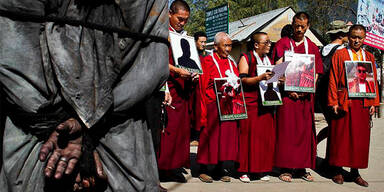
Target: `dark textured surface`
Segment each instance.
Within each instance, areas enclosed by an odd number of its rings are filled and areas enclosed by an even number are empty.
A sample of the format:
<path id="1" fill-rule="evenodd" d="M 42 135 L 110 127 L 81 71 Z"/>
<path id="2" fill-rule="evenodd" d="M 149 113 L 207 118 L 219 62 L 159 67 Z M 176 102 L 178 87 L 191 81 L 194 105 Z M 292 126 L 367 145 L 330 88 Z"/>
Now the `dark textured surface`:
<path id="1" fill-rule="evenodd" d="M 44 191 L 45 180 L 43 174 L 44 162 L 38 161 L 38 153 L 44 140 L 30 130 L 34 128 L 44 129 L 48 132 L 53 129 L 53 123 L 60 123 L 61 118 L 54 118 L 50 123 L 25 120 L 22 124 L 12 114 L 27 114 L 41 116 L 62 107 L 63 103 L 70 108 L 67 113 L 80 119 L 99 140 L 96 149 L 99 153 L 109 182 L 107 191 L 156 191 L 158 178 L 151 136 L 145 121 L 145 115 L 141 103 L 163 83 L 168 75 L 168 49 L 166 44 L 148 40 L 144 42 L 98 29 L 53 22 L 38 22 L 30 18 L 8 17 L 3 15 L 0 19 L 0 85 L 6 107 L 1 106 L 0 111 L 7 116 L 4 121 L 5 129 L 3 140 L 3 163 L 0 175 L 0 187 L 6 191 Z M 163 0 L 134 1 L 128 0 L 113 1 L 109 0 L 89 1 L 63 0 L 42 1 L 20 0 L 1 0 L 0 11 L 10 11 L 22 13 L 79 20 L 104 26 L 125 29 L 139 33 L 167 38 L 168 32 L 167 1 Z"/>

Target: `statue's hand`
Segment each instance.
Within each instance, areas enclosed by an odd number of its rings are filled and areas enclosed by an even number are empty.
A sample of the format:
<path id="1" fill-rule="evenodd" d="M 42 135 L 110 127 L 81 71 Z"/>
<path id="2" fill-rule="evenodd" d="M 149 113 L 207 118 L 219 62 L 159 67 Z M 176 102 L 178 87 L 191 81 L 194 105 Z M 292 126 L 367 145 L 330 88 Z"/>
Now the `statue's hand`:
<path id="1" fill-rule="evenodd" d="M 39 157 L 40 161 L 44 161 L 48 160 L 46 167 L 44 171 L 46 177 L 52 177 L 53 173 L 55 179 L 60 179 L 64 174 L 68 175 L 72 173 L 82 153 L 81 149 L 82 147 L 82 136 L 81 132 L 82 128 L 79 122 L 75 118 L 71 118 L 57 126 L 55 130 L 50 136 L 48 140 L 43 144 L 40 150 Z"/>
<path id="2" fill-rule="evenodd" d="M 108 179 L 103 169 L 99 154 L 95 151 L 94 150 L 93 155 L 94 159 L 96 168 L 96 172 L 94 176 L 88 177 L 83 177 L 80 172 L 77 175 L 74 186 L 74 191 L 95 191 L 95 189 L 102 191 L 104 191 L 99 189 L 104 189 L 107 187 L 107 183 Z"/>

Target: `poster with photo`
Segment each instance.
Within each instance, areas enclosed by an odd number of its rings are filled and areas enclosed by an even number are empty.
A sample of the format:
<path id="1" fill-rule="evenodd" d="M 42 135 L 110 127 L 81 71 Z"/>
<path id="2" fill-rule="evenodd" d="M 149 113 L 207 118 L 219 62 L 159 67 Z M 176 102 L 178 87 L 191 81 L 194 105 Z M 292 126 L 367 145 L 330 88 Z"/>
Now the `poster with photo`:
<path id="1" fill-rule="evenodd" d="M 172 49 L 173 56 L 175 64 L 176 67 L 184 69 L 192 73 L 197 73 L 201 74 L 203 73 L 200 61 L 195 42 L 193 37 L 188 36 L 184 36 L 174 32 L 169 32 L 170 41 Z"/>
<path id="2" fill-rule="evenodd" d="M 263 107 L 264 106 L 268 106 L 281 105 L 283 104 L 282 101 L 281 95 L 278 86 L 278 82 L 273 82 L 269 83 L 265 80 L 259 82 L 260 94 Z M 257 74 L 262 74 L 266 72 L 270 72 L 273 70 L 274 66 L 257 65 Z"/>
<path id="3" fill-rule="evenodd" d="M 235 79 L 225 78 L 215 78 L 214 81 L 215 90 L 220 119 L 222 121 L 230 120 L 245 119 L 247 118 L 247 112 L 244 97 L 242 86 L 241 82 L 239 78 Z"/>
<path id="4" fill-rule="evenodd" d="M 363 61 L 345 61 L 345 67 L 347 82 L 348 93 L 349 97 L 360 97 L 375 98 L 376 96 L 376 83 L 374 79 L 373 67 L 371 62 Z"/>
<path id="5" fill-rule="evenodd" d="M 300 54 L 296 53 L 286 52 L 285 55 L 285 61 L 290 61 L 286 69 L 285 74 L 286 79 L 285 82 L 285 86 L 284 90 L 287 91 L 302 92 L 315 93 L 315 56 L 312 54 Z"/>

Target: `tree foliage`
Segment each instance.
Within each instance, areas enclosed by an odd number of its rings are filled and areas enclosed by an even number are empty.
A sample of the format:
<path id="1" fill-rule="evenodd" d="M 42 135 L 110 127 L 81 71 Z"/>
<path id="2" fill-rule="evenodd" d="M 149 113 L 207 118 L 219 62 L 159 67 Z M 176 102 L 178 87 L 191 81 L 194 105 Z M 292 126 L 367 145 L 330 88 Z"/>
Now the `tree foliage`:
<path id="1" fill-rule="evenodd" d="M 299 7 L 298 0 L 244 0 L 186 0 L 191 8 L 191 16 L 186 27 L 185 28 L 188 32 L 191 35 L 198 31 L 205 31 L 205 11 L 212 8 L 223 5 L 228 3 L 229 7 L 229 20 L 230 22 L 255 15 L 272 10 L 288 6 L 292 6 L 296 11 Z"/>
<path id="2" fill-rule="evenodd" d="M 191 16 L 189 22 L 185 28 L 191 36 L 198 31 L 205 31 L 205 10 L 226 4 L 229 4 L 229 20 L 230 22 L 280 8 L 290 6 L 296 11 L 306 11 L 311 15 L 312 21 L 312 29 L 314 29 L 325 39 L 327 39 L 326 31 L 327 31 L 330 22 L 336 19 L 355 22 L 356 20 L 356 9 L 358 0 L 186 0 L 191 7 Z"/>
<path id="3" fill-rule="evenodd" d="M 358 0 L 313 0 L 309 1 L 305 1 L 304 8 L 311 16 L 312 20 L 312 28 L 316 30 L 319 34 L 323 36 L 324 39 L 327 39 L 326 31 L 328 31 L 329 27 L 329 23 L 335 20 L 342 20 L 346 22 L 351 21 L 356 23 L 356 12 Z"/>

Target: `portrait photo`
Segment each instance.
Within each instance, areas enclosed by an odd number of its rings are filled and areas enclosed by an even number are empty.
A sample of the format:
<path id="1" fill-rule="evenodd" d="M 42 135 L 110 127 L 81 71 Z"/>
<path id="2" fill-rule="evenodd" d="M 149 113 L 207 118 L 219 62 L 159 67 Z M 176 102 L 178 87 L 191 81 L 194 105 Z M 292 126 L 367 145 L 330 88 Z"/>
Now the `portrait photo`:
<path id="1" fill-rule="evenodd" d="M 262 105 L 265 106 L 282 105 L 282 101 L 280 92 L 278 86 L 278 82 L 273 82 L 267 83 L 267 81 L 265 80 L 259 82 L 260 95 L 261 97 Z M 260 75 L 266 72 L 272 72 L 274 66 L 257 65 L 257 74 Z"/>
<path id="2" fill-rule="evenodd" d="M 376 96 L 375 84 L 372 67 L 373 67 L 371 62 L 361 61 L 346 61 L 345 63 L 345 67 L 346 73 L 348 93 L 349 97 L 364 97 L 375 98 Z"/>
<path id="3" fill-rule="evenodd" d="M 247 114 L 242 85 L 240 79 L 219 78 L 215 78 L 214 82 L 218 108 L 219 112 L 220 120 L 223 121 L 228 120 L 245 119 L 247 118 Z"/>
<path id="4" fill-rule="evenodd" d="M 172 49 L 173 56 L 176 68 L 177 67 L 182 68 L 192 73 L 197 73 L 201 74 L 203 73 L 198 53 L 195 42 L 193 37 L 188 36 L 184 36 L 174 32 L 170 32 L 169 36 Z"/>
<path id="5" fill-rule="evenodd" d="M 285 56 L 285 61 L 290 61 L 286 69 L 285 74 L 286 79 L 285 82 L 285 91 L 305 92 L 314 93 L 315 91 L 315 56 L 312 54 L 300 54 L 294 53 L 287 56 Z"/>

